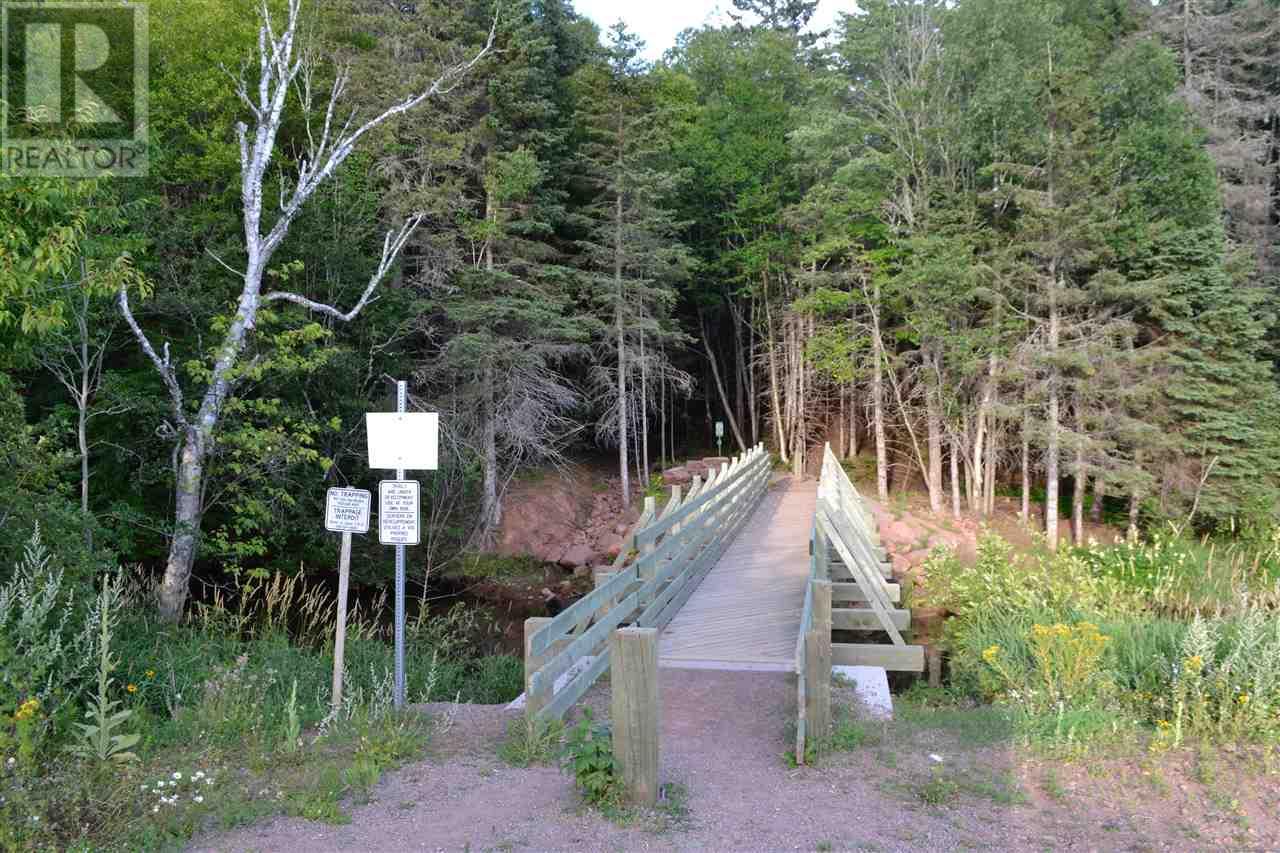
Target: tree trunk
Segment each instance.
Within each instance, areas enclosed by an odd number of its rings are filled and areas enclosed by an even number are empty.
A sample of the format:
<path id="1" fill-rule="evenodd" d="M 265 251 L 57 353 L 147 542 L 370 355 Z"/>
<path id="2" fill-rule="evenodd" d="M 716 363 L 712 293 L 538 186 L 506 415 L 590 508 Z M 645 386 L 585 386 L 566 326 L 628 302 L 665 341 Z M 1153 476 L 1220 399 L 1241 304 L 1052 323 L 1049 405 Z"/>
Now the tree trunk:
<path id="1" fill-rule="evenodd" d="M 626 297 L 626 289 L 622 283 L 622 196 L 618 195 L 614 209 L 613 282 L 618 291 L 614 293 L 613 320 L 613 329 L 617 339 L 618 355 L 618 472 L 622 479 L 622 510 L 631 506 L 631 472 L 628 468 L 627 453 L 627 349 L 626 328 L 622 320 L 622 304 Z"/>
<path id="2" fill-rule="evenodd" d="M 1059 483 L 1060 427 L 1058 369 L 1052 360 L 1057 354 L 1060 332 L 1060 320 L 1057 299 L 1056 268 L 1051 264 L 1048 300 L 1049 309 L 1048 349 L 1051 361 L 1048 370 L 1048 395 L 1046 419 L 1046 443 L 1045 474 L 1046 479 L 1045 524 L 1046 543 L 1050 550 L 1056 550 L 1058 543 L 1058 505 Z"/>
<path id="3" fill-rule="evenodd" d="M 883 345 L 880 333 L 878 309 L 872 311 L 873 374 L 872 379 L 873 427 L 876 450 L 877 478 L 877 494 L 882 503 L 888 502 L 888 464 L 883 405 Z M 875 288 L 875 298 L 878 303 L 878 284 Z"/>
<path id="4" fill-rule="evenodd" d="M 1026 401 L 1024 392 L 1024 409 L 1021 428 L 1021 503 L 1019 518 L 1024 524 L 1028 524 L 1030 520 L 1030 494 L 1031 486 L 1030 463 L 1030 417 L 1029 406 Z"/>
<path id="5" fill-rule="evenodd" d="M 1102 523 L 1103 519 L 1103 514 L 1105 491 L 1105 483 L 1103 477 L 1099 476 L 1095 476 L 1093 483 L 1093 502 L 1090 508 L 1089 514 L 1091 522 L 1098 524 Z"/>
<path id="6" fill-rule="evenodd" d="M 785 465 L 789 460 L 785 415 L 782 404 L 776 348 L 775 335 L 772 319 L 772 312 L 768 303 L 767 290 L 765 296 L 767 358 L 769 367 L 770 395 L 774 420 L 774 436 L 780 459 Z"/>
<path id="7" fill-rule="evenodd" d="M 189 583 L 198 546 L 202 513 L 203 474 L 206 454 L 204 441 L 194 425 L 185 431 L 179 453 L 175 487 L 175 524 L 163 580 L 158 591 L 158 607 L 161 617 L 175 622 L 180 619 L 188 593 Z"/>
<path id="8" fill-rule="evenodd" d="M 929 386 L 926 390 L 926 414 L 928 457 L 927 482 L 931 512 L 939 516 L 944 512 L 942 444 L 942 430 L 941 405 L 938 391 L 934 386 L 936 365 L 926 367 L 926 381 Z"/>
<path id="9" fill-rule="evenodd" d="M 486 367 L 484 374 L 485 387 L 483 393 L 482 415 L 483 419 L 482 437 L 483 473 L 482 523 L 481 528 L 482 536 L 486 542 L 497 529 L 501 522 L 502 511 L 498 488 L 499 477 L 496 435 L 496 415 L 494 399 L 494 376 L 492 367 Z"/>
<path id="10" fill-rule="evenodd" d="M 731 428 L 732 432 L 741 452 L 745 454 L 747 447 L 732 409 L 721 378 L 718 363 L 710 344 L 704 317 L 700 311 L 699 316 L 704 347 L 721 404 Z"/>
<path id="11" fill-rule="evenodd" d="M 1084 442 L 1084 427 L 1080 404 L 1078 401 L 1075 406 L 1075 426 L 1077 434 L 1075 451 L 1072 516 L 1072 540 L 1078 547 L 1084 544 L 1084 502 L 1087 491 L 1087 483 L 1086 458 Z"/>
<path id="12" fill-rule="evenodd" d="M 950 467 L 952 510 L 953 517 L 959 521 L 961 515 L 961 500 L 960 467 L 959 461 L 961 453 L 961 447 L 958 439 L 954 435 L 951 440 Z"/>
<path id="13" fill-rule="evenodd" d="M 641 482 L 637 485 L 642 489 L 647 488 L 650 471 L 647 412 L 648 394 L 647 372 L 648 362 L 646 358 L 643 332 L 640 333 L 640 348 L 641 382 L 639 430 L 641 442 L 641 455 L 643 475 Z"/>

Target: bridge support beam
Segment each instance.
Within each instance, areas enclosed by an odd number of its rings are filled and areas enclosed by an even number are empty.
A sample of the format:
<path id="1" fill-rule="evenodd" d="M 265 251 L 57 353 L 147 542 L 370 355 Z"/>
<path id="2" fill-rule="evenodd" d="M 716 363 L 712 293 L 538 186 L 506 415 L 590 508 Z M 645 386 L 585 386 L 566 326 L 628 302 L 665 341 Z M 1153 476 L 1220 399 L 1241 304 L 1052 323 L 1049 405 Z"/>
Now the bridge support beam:
<path id="1" fill-rule="evenodd" d="M 657 802 L 659 754 L 659 709 L 657 651 L 658 630 L 653 628 L 622 628 L 613 632 L 610 642 L 611 688 L 611 717 L 614 755 L 629 801 L 640 805 L 652 807 Z"/>

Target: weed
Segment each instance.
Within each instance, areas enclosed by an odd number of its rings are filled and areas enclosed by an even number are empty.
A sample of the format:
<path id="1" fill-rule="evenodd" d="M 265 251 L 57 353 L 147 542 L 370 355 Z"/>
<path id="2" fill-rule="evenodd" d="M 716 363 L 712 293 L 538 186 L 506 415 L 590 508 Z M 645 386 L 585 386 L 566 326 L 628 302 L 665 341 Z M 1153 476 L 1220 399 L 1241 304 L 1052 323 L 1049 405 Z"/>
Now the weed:
<path id="1" fill-rule="evenodd" d="M 563 724 L 558 720 L 544 720 L 525 715 L 508 723 L 506 738 L 499 747 L 498 754 L 503 761 L 515 767 L 527 767 L 533 765 L 553 763 L 559 754 L 564 732 Z"/>
<path id="2" fill-rule="evenodd" d="M 589 708 L 584 708 L 582 719 L 569 732 L 562 761 L 565 768 L 573 775 L 576 785 L 589 805 L 598 806 L 617 806 L 621 799 L 621 782 L 617 775 L 611 740 L 611 733 L 608 726 L 595 724 Z"/>
<path id="3" fill-rule="evenodd" d="M 1056 769 L 1052 767 L 1047 767 L 1044 772 L 1041 779 L 1041 786 L 1043 791 L 1052 799 L 1056 801 L 1061 802 L 1066 799 L 1066 791 L 1061 782 Z"/>
<path id="4" fill-rule="evenodd" d="M 936 768 L 931 772 L 929 780 L 918 787 L 915 793 L 919 800 L 927 805 L 937 806 L 944 805 L 953 801 L 957 798 L 960 791 L 960 785 L 943 770 Z"/>

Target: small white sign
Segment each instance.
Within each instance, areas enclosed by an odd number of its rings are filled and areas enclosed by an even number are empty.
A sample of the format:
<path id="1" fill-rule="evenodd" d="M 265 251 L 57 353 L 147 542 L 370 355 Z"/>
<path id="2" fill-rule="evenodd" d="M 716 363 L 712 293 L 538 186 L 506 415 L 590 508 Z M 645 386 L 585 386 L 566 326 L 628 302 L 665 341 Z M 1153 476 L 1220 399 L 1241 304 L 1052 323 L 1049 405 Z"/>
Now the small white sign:
<path id="1" fill-rule="evenodd" d="M 724 423 L 721 421 L 717 421 L 715 424 L 715 434 L 717 438 L 722 438 L 724 435 Z"/>
<path id="2" fill-rule="evenodd" d="M 369 467 L 373 469 L 393 469 L 436 470 L 438 466 L 438 439 L 439 413 L 366 413 L 368 444 Z"/>
<path id="3" fill-rule="evenodd" d="M 367 533 L 369 529 L 371 494 L 368 490 L 345 488 L 329 488 L 326 493 L 325 520 L 326 529 L 332 532 Z"/>
<path id="4" fill-rule="evenodd" d="M 420 545 L 420 534 L 419 483 L 414 480 L 385 480 L 380 482 L 379 493 L 379 540 L 381 544 L 402 545 Z"/>

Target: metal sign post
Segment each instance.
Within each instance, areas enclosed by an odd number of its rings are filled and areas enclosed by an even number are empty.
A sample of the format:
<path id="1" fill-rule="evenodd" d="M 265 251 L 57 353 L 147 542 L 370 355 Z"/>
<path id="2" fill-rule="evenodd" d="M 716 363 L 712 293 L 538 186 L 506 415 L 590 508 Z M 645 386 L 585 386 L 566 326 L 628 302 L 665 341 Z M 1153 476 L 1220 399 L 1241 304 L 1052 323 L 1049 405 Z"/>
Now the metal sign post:
<path id="1" fill-rule="evenodd" d="M 394 675 L 394 704 L 398 708 L 403 706 L 405 699 L 405 663 L 404 659 L 406 546 L 420 544 L 419 483 L 405 479 L 405 469 L 435 470 L 438 466 L 438 413 L 407 413 L 407 382 L 398 380 L 396 413 L 370 413 L 366 415 L 370 468 L 394 468 L 397 479 L 381 482 L 379 492 L 379 539 L 381 544 L 395 544 Z"/>
<path id="2" fill-rule="evenodd" d="M 371 496 L 367 490 L 357 489 L 331 488 L 326 492 L 325 524 L 328 531 L 342 533 L 339 562 L 339 579 L 331 702 L 335 712 L 341 709 L 350 558 L 352 533 L 368 533 Z"/>
<path id="3" fill-rule="evenodd" d="M 397 544 L 395 552 L 395 578 L 394 679 L 393 701 L 396 708 L 403 707 L 405 699 L 405 673 L 404 650 L 405 616 L 405 586 L 406 562 L 405 544 Z M 397 413 L 402 414 L 406 412 L 407 398 L 407 382 L 400 379 L 397 383 Z M 405 468 L 397 468 L 396 480 L 405 480 Z M 380 505 L 380 525 L 383 510 Z"/>

